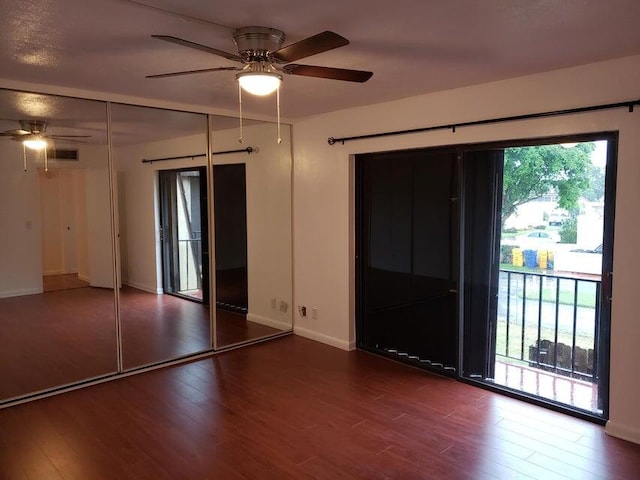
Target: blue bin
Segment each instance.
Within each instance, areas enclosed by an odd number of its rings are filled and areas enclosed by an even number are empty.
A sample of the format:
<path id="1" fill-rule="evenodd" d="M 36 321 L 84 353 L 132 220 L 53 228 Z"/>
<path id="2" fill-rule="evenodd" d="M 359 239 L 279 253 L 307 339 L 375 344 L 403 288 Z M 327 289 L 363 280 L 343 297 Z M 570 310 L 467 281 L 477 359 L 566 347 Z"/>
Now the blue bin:
<path id="1" fill-rule="evenodd" d="M 535 250 L 524 250 L 523 254 L 524 256 L 524 263 L 525 267 L 530 268 L 536 268 L 537 266 L 537 251 Z"/>

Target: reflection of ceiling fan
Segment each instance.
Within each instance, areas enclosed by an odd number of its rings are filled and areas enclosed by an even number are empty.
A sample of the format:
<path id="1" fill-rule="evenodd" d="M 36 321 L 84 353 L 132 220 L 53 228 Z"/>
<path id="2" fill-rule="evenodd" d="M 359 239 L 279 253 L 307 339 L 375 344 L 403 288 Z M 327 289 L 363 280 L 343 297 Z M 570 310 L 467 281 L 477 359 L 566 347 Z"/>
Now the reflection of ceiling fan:
<path id="1" fill-rule="evenodd" d="M 252 26 L 240 28 L 234 31 L 233 37 L 238 49 L 238 54 L 233 54 L 176 37 L 163 35 L 152 35 L 152 37 L 209 53 L 243 64 L 243 67 L 218 67 L 161 74 L 147 76 L 147 78 L 158 78 L 216 71 L 241 71 L 236 76 L 241 87 L 250 93 L 261 95 L 270 94 L 278 88 L 282 79 L 281 73 L 355 82 L 366 82 L 373 74 L 372 72 L 319 66 L 297 64 L 291 62 L 349 44 L 347 39 L 333 32 L 326 31 L 282 48 L 285 38 L 284 32 L 273 28 Z"/>
<path id="2" fill-rule="evenodd" d="M 22 142 L 25 147 L 36 150 L 41 150 L 49 145 L 48 140 L 58 140 L 75 143 L 87 143 L 76 139 L 81 138 L 91 138 L 87 135 L 49 135 L 45 134 L 47 122 L 40 120 L 19 120 L 20 129 L 5 131 L 0 133 L 0 137 L 10 137 L 15 141 Z"/>
<path id="3" fill-rule="evenodd" d="M 44 161 L 45 171 L 48 171 L 48 147 L 52 146 L 53 141 L 57 140 L 74 143 L 86 143 L 78 138 L 90 138 L 90 135 L 45 135 L 47 122 L 42 120 L 19 120 L 20 129 L 18 129 L 0 132 L 0 137 L 10 137 L 15 141 L 21 142 L 23 146 L 23 150 L 24 170 L 27 171 L 27 159 L 26 148 L 44 152 Z"/>

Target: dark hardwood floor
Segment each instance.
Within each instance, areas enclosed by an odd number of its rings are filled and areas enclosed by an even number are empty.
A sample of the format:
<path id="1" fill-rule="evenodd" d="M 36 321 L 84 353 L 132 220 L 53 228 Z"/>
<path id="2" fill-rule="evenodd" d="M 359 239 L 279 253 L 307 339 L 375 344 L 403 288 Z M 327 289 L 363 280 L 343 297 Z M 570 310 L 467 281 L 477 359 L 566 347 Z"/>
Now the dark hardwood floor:
<path id="1" fill-rule="evenodd" d="M 117 368 L 115 324 L 113 290 L 88 287 L 53 291 L 40 294 L 6 298 L 0 299 L 0 399 L 5 399 L 114 372 Z"/>
<path id="2" fill-rule="evenodd" d="M 0 401 L 112 373 L 117 372 L 116 335 L 113 290 L 88 287 L 74 289 L 58 289 L 41 294 L 0 299 Z M 121 290 L 121 316 L 124 368 L 130 369 L 210 349 L 210 327 L 208 306 L 168 295 L 157 295 L 124 286 Z M 241 342 L 281 332 L 270 327 L 247 321 L 245 316 L 223 312 L 218 315 L 217 330 L 220 346 Z M 67 284 L 66 280 L 57 285 Z"/>
<path id="3" fill-rule="evenodd" d="M 464 479 L 475 480 L 502 479 L 640 479 L 640 446 L 606 436 L 602 427 L 361 352 L 346 352 L 295 336 L 290 336 L 185 364 L 117 380 L 0 411 L 0 478 L 9 480 L 40 479 L 160 479 Z"/>
<path id="4" fill-rule="evenodd" d="M 210 333 L 209 308 L 199 303 L 169 295 L 157 295 L 124 285 L 120 292 L 120 313 L 122 332 L 123 363 L 125 370 L 185 355 L 204 351 L 210 348 Z"/>

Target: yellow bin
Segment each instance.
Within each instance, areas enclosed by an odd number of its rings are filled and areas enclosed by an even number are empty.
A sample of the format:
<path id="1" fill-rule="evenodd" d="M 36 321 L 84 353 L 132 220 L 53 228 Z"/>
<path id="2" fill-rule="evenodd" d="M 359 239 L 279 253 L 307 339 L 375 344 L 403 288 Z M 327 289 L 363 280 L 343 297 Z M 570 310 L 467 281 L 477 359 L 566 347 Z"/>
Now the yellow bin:
<path id="1" fill-rule="evenodd" d="M 519 248 L 513 248 L 512 251 L 512 262 L 513 266 L 515 266 L 522 267 L 524 263 L 523 252 L 523 250 Z"/>
<path id="2" fill-rule="evenodd" d="M 548 251 L 544 250 L 538 250 L 537 253 L 537 260 L 538 266 L 542 269 L 547 269 Z"/>

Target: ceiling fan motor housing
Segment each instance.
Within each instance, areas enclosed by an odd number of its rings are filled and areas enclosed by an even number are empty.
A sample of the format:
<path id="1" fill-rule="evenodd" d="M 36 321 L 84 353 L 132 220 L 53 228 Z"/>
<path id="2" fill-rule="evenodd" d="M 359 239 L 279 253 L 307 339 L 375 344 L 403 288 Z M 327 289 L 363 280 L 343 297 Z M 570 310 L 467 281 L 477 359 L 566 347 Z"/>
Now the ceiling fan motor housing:
<path id="1" fill-rule="evenodd" d="M 235 42 L 240 56 L 247 61 L 264 61 L 268 60 L 271 53 L 280 49 L 285 41 L 285 36 L 283 32 L 274 28 L 254 26 L 244 27 L 235 30 L 233 36 Z"/>
<path id="2" fill-rule="evenodd" d="M 20 120 L 19 122 L 22 130 L 28 132 L 32 134 L 40 134 L 45 132 L 47 124 L 45 121 L 37 120 Z"/>

